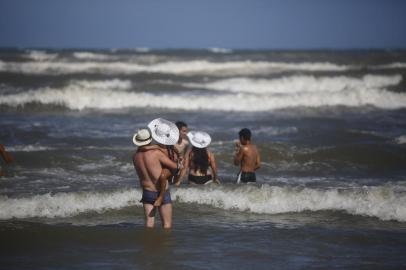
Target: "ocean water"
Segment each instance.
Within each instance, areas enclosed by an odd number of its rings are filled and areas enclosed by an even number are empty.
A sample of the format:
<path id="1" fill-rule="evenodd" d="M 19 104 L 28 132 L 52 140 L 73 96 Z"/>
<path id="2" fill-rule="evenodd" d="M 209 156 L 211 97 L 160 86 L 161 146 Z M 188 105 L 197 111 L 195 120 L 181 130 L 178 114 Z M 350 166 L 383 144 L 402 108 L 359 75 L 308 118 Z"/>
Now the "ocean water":
<path id="1" fill-rule="evenodd" d="M 133 50 L 44 50 L 0 49 L 0 141 L 16 160 L 11 165 L 1 164 L 6 175 L 0 179 L 0 269 L 300 269 L 406 269 L 406 145 L 406 51 L 235 51 L 220 49 L 198 50 L 151 50 L 144 48 Z M 174 228 L 170 231 L 161 230 L 158 218 L 156 230 L 144 230 L 140 186 L 131 161 L 135 148 L 132 144 L 132 134 L 156 117 L 185 121 L 191 129 L 206 130 L 212 137 L 210 148 L 217 160 L 221 185 L 171 188 L 174 205 Z M 257 174 L 258 183 L 247 185 L 235 185 L 238 168 L 232 165 L 233 143 L 242 127 L 249 127 L 262 156 L 262 165 Z"/>

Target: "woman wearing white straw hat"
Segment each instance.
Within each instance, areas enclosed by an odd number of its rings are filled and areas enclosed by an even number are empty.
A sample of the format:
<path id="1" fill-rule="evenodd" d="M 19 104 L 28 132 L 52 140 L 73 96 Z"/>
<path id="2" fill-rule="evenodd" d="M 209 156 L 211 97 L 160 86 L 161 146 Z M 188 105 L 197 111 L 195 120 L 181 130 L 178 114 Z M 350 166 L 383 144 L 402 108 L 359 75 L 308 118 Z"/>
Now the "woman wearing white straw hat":
<path id="1" fill-rule="evenodd" d="M 211 141 L 211 138 L 209 134 L 203 131 L 190 131 L 187 135 L 191 144 L 192 144 L 192 148 L 186 155 L 185 161 L 184 168 L 181 173 L 180 180 L 185 174 L 187 169 L 189 169 L 189 173 L 188 180 L 189 184 L 208 184 L 214 182 L 219 183 L 219 180 L 217 178 L 217 167 L 215 159 L 214 154 L 207 149 L 207 148 Z M 180 181 L 175 184 L 179 185 Z"/>

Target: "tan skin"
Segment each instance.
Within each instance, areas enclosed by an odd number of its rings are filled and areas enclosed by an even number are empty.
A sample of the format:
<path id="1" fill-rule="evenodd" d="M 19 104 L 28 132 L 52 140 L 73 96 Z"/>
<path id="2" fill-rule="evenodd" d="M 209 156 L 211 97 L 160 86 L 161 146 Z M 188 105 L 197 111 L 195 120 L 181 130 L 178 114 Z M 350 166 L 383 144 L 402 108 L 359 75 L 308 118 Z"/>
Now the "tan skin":
<path id="1" fill-rule="evenodd" d="M 234 165 L 239 166 L 242 172 L 254 172 L 258 169 L 260 168 L 261 158 L 260 160 L 260 155 L 255 145 L 251 143 L 252 142 L 241 137 L 240 136 L 240 141 L 236 143 L 236 153 L 234 157 Z"/>
<path id="2" fill-rule="evenodd" d="M 160 191 L 159 195 L 154 204 L 157 207 L 161 205 L 163 201 L 165 191 L 168 189 L 168 180 L 173 174 L 171 170 L 167 168 L 163 167 L 165 168 L 162 168 L 161 174 L 156 184 L 157 189 Z M 163 145 L 148 145 L 143 147 L 140 151 L 158 150 L 160 151 L 169 158 L 169 153 L 167 147 Z M 175 154 L 175 158 L 174 162 L 178 161 L 179 154 L 175 148 L 174 150 Z"/>
<path id="3" fill-rule="evenodd" d="M 180 127 L 179 134 L 180 132 L 179 141 L 174 146 L 177 151 L 183 156 L 185 156 L 189 143 L 187 138 L 188 128 L 186 127 L 182 127 L 181 129 Z"/>
<path id="4" fill-rule="evenodd" d="M 14 159 L 13 159 L 12 155 L 8 153 L 5 149 L 4 145 L 0 144 L 0 154 L 3 159 L 6 163 L 9 163 L 13 162 Z M 0 168 L 0 177 L 5 175 L 4 174 L 3 172 Z"/>
<path id="5" fill-rule="evenodd" d="M 210 174 L 209 171 L 205 174 L 204 174 L 198 170 L 193 170 L 195 169 L 191 168 L 191 163 L 190 159 L 192 158 L 192 149 L 189 149 L 185 156 L 184 166 L 180 173 L 179 177 L 175 181 L 175 186 L 179 186 L 185 176 L 188 169 L 189 169 L 189 174 L 197 176 L 201 176 L 205 175 Z M 214 154 L 211 152 L 207 150 L 210 161 L 209 165 L 211 173 L 213 180 L 213 182 L 218 183 L 219 183 L 219 181 L 217 177 L 217 167 Z"/>
<path id="6" fill-rule="evenodd" d="M 163 188 L 164 193 L 167 188 L 166 182 L 164 186 L 161 181 L 159 181 L 164 167 L 173 170 L 177 169 L 177 164 L 171 160 L 161 151 L 157 149 L 149 149 L 145 146 L 140 146 L 133 156 L 133 163 L 140 181 L 140 183 L 143 189 L 155 192 Z M 158 207 L 164 228 L 168 229 L 172 227 L 172 204 L 158 205 Z M 148 228 L 154 228 L 156 206 L 150 204 L 144 203 L 145 225 Z"/>

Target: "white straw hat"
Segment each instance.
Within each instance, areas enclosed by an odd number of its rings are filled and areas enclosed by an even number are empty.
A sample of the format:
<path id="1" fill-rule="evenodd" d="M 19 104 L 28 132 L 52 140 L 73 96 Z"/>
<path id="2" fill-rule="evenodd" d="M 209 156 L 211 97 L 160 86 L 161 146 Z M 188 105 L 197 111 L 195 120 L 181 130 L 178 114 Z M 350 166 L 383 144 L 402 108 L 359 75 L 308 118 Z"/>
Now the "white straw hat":
<path id="1" fill-rule="evenodd" d="M 169 121 L 162 118 L 158 118 L 153 120 L 148 124 L 148 128 L 150 129 L 152 137 L 155 141 L 161 144 L 166 145 L 174 145 L 178 142 L 179 138 L 179 131 L 176 125 L 173 123 Z"/>
<path id="2" fill-rule="evenodd" d="M 195 147 L 200 148 L 204 148 L 208 146 L 211 142 L 211 138 L 209 134 L 203 131 L 191 131 L 187 133 L 187 137 L 188 137 L 191 144 Z"/>
<path id="3" fill-rule="evenodd" d="M 147 129 L 140 129 L 134 134 L 133 139 L 133 143 L 138 146 L 142 146 L 147 145 L 150 143 L 151 143 L 152 139 L 150 131 Z"/>

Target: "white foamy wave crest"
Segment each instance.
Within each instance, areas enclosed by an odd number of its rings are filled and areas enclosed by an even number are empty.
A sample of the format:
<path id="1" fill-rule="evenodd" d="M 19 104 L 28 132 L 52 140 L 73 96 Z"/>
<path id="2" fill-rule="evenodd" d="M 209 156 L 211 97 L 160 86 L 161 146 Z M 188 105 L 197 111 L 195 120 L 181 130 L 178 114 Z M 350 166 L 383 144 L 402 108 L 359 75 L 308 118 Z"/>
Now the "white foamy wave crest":
<path id="1" fill-rule="evenodd" d="M 218 186 L 214 187 L 192 187 L 172 189 L 172 199 L 177 202 L 202 204 L 227 210 L 231 209 L 256 213 L 274 214 L 294 212 L 330 210 L 337 211 L 344 211 L 351 214 L 375 217 L 384 220 L 406 221 L 406 192 L 396 191 L 395 187 L 388 186 L 376 187 L 367 187 L 343 190 L 334 189 L 324 190 L 296 187 L 276 187 L 265 185 L 259 187 L 250 185 L 234 186 Z M 48 218 L 73 216 L 88 212 L 103 212 L 108 210 L 119 209 L 130 206 L 141 206 L 138 200 L 142 197 L 139 189 L 117 191 L 109 193 L 95 192 L 63 193 L 38 195 L 30 197 L 18 198 L 0 197 L 0 220 L 6 220 L 14 218 L 23 218 L 44 217 Z"/>
<path id="2" fill-rule="evenodd" d="M 155 95 L 147 93 L 141 93 L 127 92 L 108 89 L 82 88 L 73 84 L 61 89 L 44 88 L 20 93 L 0 96 L 0 104 L 11 106 L 23 106 L 28 103 L 38 103 L 46 105 L 48 104 L 65 106 L 70 109 L 79 110 L 87 108 L 94 109 L 116 109 L 132 107 L 141 108 L 149 107 L 158 108 L 193 110 L 245 111 L 265 111 L 285 108 L 298 107 L 309 107 L 340 106 L 359 107 L 371 105 L 383 109 L 397 109 L 406 107 L 406 94 L 400 93 L 390 92 L 383 89 L 369 89 L 365 88 L 341 91 L 339 92 L 305 92 L 292 95 L 272 94 L 264 95 L 242 94 L 203 95 L 195 94 L 191 95 L 179 94 L 167 94 Z"/>
<path id="3" fill-rule="evenodd" d="M 397 144 L 406 144 L 406 135 L 402 135 L 402 136 L 397 137 L 395 140 Z"/>
<path id="4" fill-rule="evenodd" d="M 47 61 L 52 60 L 56 58 L 57 58 L 58 54 L 52 54 L 44 52 L 44 51 L 31 50 L 26 52 L 29 53 L 25 56 L 28 58 L 37 61 Z"/>
<path id="5" fill-rule="evenodd" d="M 230 49 L 220 48 L 212 47 L 214 48 L 209 48 L 208 50 L 213 53 L 220 53 L 225 54 L 234 52 Z"/>
<path id="6" fill-rule="evenodd" d="M 71 81 L 67 88 L 73 88 L 71 87 L 82 89 L 110 89 L 127 90 L 131 88 L 132 86 L 132 82 L 128 80 L 113 79 L 113 80 L 96 81 L 80 80 L 75 80 Z"/>
<path id="7" fill-rule="evenodd" d="M 145 47 L 138 47 L 140 48 L 135 48 L 135 51 L 139 53 L 147 53 L 151 51 L 149 48 Z"/>
<path id="8" fill-rule="evenodd" d="M 7 149 L 8 151 L 15 152 L 20 152 L 18 151 L 24 152 L 28 152 L 45 151 L 52 150 L 55 148 L 43 146 L 37 145 L 16 145 L 14 146 L 8 146 Z"/>
<path id="9" fill-rule="evenodd" d="M 207 74 L 216 76 L 221 75 L 239 75 L 262 74 L 277 73 L 289 70 L 306 71 L 343 71 L 354 67 L 342 66 L 330 63 L 290 63 L 241 61 L 225 62 L 211 62 L 203 60 L 189 61 L 173 61 L 165 62 L 149 65 L 144 65 L 135 63 L 115 62 L 26 62 L 22 63 L 12 62 L 5 62 L 0 60 L 0 71 L 7 72 L 30 74 L 51 74 L 51 75 L 80 73 L 95 74 L 134 74 L 142 72 L 149 73 L 161 73 L 181 75 Z"/>
<path id="10" fill-rule="evenodd" d="M 102 60 L 100 61 L 107 60 L 113 60 L 118 58 L 111 56 L 103 54 L 94 53 L 88 52 L 76 52 L 72 54 L 75 58 L 85 60 Z"/>
<path id="11" fill-rule="evenodd" d="M 284 135 L 288 134 L 297 133 L 298 131 L 299 130 L 295 127 L 261 127 L 252 132 L 258 135 L 258 134 L 275 135 Z M 238 133 L 239 129 L 238 131 L 235 133 Z"/>
<path id="12" fill-rule="evenodd" d="M 203 88 L 215 90 L 237 92 L 245 92 L 261 94 L 268 93 L 289 93 L 312 92 L 334 92 L 343 91 L 347 89 L 368 88 L 382 88 L 388 86 L 396 85 L 400 83 L 402 79 L 401 75 L 388 76 L 366 75 L 360 79 L 356 78 L 342 76 L 334 77 L 323 77 L 317 78 L 313 76 L 300 76 L 284 77 L 270 80 L 266 79 L 238 78 L 227 79 L 205 84 L 193 84 L 191 83 L 183 85 L 188 87 Z"/>
<path id="13" fill-rule="evenodd" d="M 401 69 L 406 68 L 406 63 L 399 62 L 395 62 L 395 63 L 386 64 L 384 65 L 380 65 L 372 67 L 374 69 Z"/>
<path id="14" fill-rule="evenodd" d="M 406 194 L 397 192 L 391 187 L 367 187 L 350 190 L 339 190 L 335 189 L 327 190 L 293 187 L 274 187 L 267 185 L 263 185 L 259 188 L 255 186 L 247 186 L 243 186 L 230 188 L 225 186 L 177 189 L 172 191 L 172 198 L 175 198 L 178 202 L 204 204 L 223 209 L 232 209 L 257 213 L 276 214 L 280 213 L 325 210 L 344 211 L 351 214 L 376 217 L 382 220 L 394 220 L 406 222 Z"/>
<path id="15" fill-rule="evenodd" d="M 111 193 L 84 192 L 80 193 L 64 193 L 37 195 L 37 196 L 22 198 L 9 198 L 6 196 L 0 196 L 0 220 L 5 220 L 15 218 L 23 218 L 44 217 L 49 218 L 74 216 L 86 212 L 94 211 L 101 212 L 113 209 L 120 209 L 128 206 L 137 205 L 141 205 L 138 201 L 141 196 L 141 192 L 138 190 L 124 190 Z"/>

